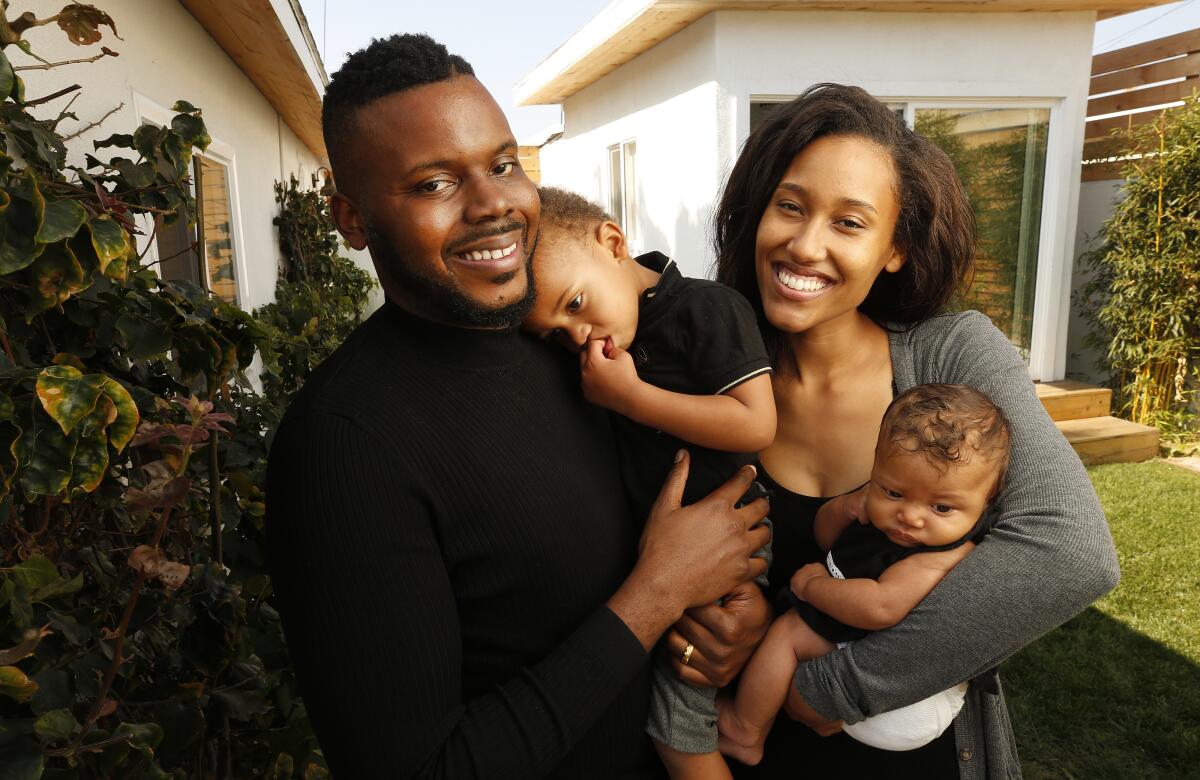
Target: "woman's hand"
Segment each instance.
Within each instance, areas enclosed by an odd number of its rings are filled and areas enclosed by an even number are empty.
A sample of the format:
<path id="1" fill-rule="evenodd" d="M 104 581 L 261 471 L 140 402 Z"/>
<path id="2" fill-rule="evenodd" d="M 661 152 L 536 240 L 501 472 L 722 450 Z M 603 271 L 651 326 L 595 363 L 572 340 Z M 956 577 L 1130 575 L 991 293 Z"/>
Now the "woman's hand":
<path id="1" fill-rule="evenodd" d="M 827 737 L 842 731 L 844 723 L 839 720 L 830 720 L 821 715 L 806 702 L 794 686 L 789 688 L 789 694 L 784 706 L 784 710 L 790 718 L 807 726 L 822 737 Z"/>
<path id="2" fill-rule="evenodd" d="M 681 618 L 687 608 L 707 604 L 766 571 L 766 562 L 751 555 L 770 540 L 770 530 L 759 523 L 768 513 L 767 501 L 760 498 L 739 509 L 734 506 L 749 487 L 756 473 L 752 466 L 743 467 L 721 487 L 702 500 L 683 508 L 680 504 L 691 459 L 682 449 L 647 519 L 639 547 L 639 558 L 632 572 L 606 605 L 624 622 L 647 649 L 653 646 L 664 631 Z"/>
<path id="3" fill-rule="evenodd" d="M 680 680 L 699 687 L 725 687 L 740 672 L 764 636 L 771 620 L 771 610 L 760 589 L 752 580 L 737 586 L 725 596 L 720 604 L 715 603 L 689 609 L 669 632 L 661 650 L 669 655 L 673 667 Z M 688 644 L 694 647 L 686 664 L 682 660 Z"/>
<path id="4" fill-rule="evenodd" d="M 828 577 L 830 576 L 824 564 L 817 562 L 807 564 L 794 573 L 790 581 L 790 588 L 792 592 L 798 599 L 805 600 L 804 591 L 810 581 L 817 578 Z"/>

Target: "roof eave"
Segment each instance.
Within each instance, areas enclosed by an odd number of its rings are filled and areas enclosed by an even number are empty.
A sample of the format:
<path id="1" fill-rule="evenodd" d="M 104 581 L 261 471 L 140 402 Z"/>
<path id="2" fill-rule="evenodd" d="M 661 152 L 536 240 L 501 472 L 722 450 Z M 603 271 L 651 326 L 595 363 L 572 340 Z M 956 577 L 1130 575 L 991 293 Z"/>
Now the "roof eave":
<path id="1" fill-rule="evenodd" d="M 1094 11 L 1101 19 L 1165 3 L 1171 0 L 614 0 L 529 73 L 513 90 L 517 106 L 558 104 L 647 50 L 711 12 L 718 10 L 835 10 L 909 12 L 918 11 L 947 12 L 988 12 L 992 13 Z"/>
<path id="2" fill-rule="evenodd" d="M 327 78 L 304 17 L 295 0 L 179 0 L 246 75 L 305 146 L 325 165 L 328 159 L 321 127 L 321 100 Z"/>

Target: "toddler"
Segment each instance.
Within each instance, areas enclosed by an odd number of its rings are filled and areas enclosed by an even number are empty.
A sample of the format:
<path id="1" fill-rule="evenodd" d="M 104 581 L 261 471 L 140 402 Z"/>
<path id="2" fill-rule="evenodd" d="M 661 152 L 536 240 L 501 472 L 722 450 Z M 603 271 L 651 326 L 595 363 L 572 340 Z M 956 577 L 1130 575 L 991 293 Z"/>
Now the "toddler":
<path id="1" fill-rule="evenodd" d="M 985 509 L 1002 488 L 1009 457 L 1009 428 L 1000 410 L 983 394 L 966 386 L 931 384 L 910 389 L 893 400 L 882 420 L 870 482 L 862 489 L 831 500 L 819 509 L 813 528 L 818 545 L 828 551 L 825 563 L 810 563 L 792 575 L 789 595 L 794 607 L 775 621 L 742 675 L 735 702 L 719 701 L 720 751 L 745 763 L 754 764 L 762 759 L 763 742 L 776 714 L 787 698 L 798 663 L 823 655 L 851 641 L 900 622 L 974 546 L 972 541 L 984 528 Z M 935 739 L 950 723 L 962 703 L 963 687 L 959 686 L 925 701 L 845 727 L 850 736 L 884 749 L 912 749 Z M 934 724 L 916 722 L 924 719 L 941 721 Z"/>
<path id="2" fill-rule="evenodd" d="M 582 386 L 586 399 L 613 411 L 625 483 L 636 510 L 644 515 L 654 502 L 681 446 L 692 452 L 684 505 L 706 497 L 773 441 L 776 421 L 769 362 L 751 307 L 736 291 L 714 282 L 683 277 L 672 260 L 657 252 L 631 257 L 621 228 L 600 208 L 578 195 L 554 188 L 541 188 L 542 219 L 534 263 L 536 302 L 523 327 L 530 332 L 580 353 Z M 697 688 L 680 681 L 660 655 L 656 665 L 648 730 L 672 776 L 681 777 L 693 760 L 724 762 L 718 755 L 714 690 Z M 741 503 L 766 494 L 757 483 Z M 694 648 L 688 644 L 679 657 L 687 665 Z"/>

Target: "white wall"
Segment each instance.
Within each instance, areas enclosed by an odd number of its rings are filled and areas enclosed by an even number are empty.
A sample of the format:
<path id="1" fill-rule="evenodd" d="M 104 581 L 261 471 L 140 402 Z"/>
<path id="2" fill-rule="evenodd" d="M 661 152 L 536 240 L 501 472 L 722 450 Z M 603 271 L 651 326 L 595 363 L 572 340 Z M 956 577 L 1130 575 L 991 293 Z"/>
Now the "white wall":
<path id="1" fill-rule="evenodd" d="M 666 242 L 658 248 L 679 253 L 684 271 L 698 276 L 710 268 L 713 257 L 707 240 L 712 211 L 723 181 L 749 131 L 750 97 L 794 96 L 816 82 L 830 81 L 857 84 L 878 97 L 911 100 L 975 100 L 991 104 L 1034 102 L 1052 110 L 1030 372 L 1036 379 L 1057 379 L 1065 373 L 1068 304 L 1084 121 L 1095 13 L 900 13 L 819 11 L 722 11 L 711 14 L 609 74 L 564 102 L 565 138 L 542 149 L 542 180 L 571 187 L 598 199 L 606 178 L 604 148 L 626 137 L 637 136 L 642 194 L 642 224 L 653 223 Z M 673 232 L 666 228 L 686 213 L 686 226 Z M 643 149 L 643 135 L 654 144 Z"/>
<path id="2" fill-rule="evenodd" d="M 104 45 L 121 54 L 94 62 L 23 73 L 29 98 L 47 95 L 73 83 L 83 85 L 71 110 L 79 117 L 79 124 L 66 120 L 61 127 L 65 134 L 96 120 L 121 103 L 125 107 L 69 144 L 71 162 L 82 165 L 84 152 L 93 153 L 92 142 L 118 132 L 132 132 L 148 112 L 169 107 L 181 98 L 201 109 L 215 148 L 230 152 L 237 191 L 239 272 L 243 274 L 241 306 L 249 310 L 273 300 L 280 251 L 272 219 L 277 213 L 272 184 L 294 172 L 306 187 L 320 162 L 291 131 L 254 85 L 185 8 L 175 1 L 106 0 L 100 6 L 112 17 L 123 40 L 116 39 L 105 26 L 100 44 L 76 48 L 56 25 L 34 28 L 26 34 L 34 52 L 51 62 L 93 56 Z M 63 6 L 62 0 L 32 0 L 20 3 L 18 11 L 32 10 L 40 17 L 54 14 Z M 53 117 L 68 102 L 70 96 L 33 109 L 38 117 Z M 5 51 L 16 66 L 37 63 L 12 46 Z"/>
<path id="3" fill-rule="evenodd" d="M 1104 224 L 1123 197 L 1122 190 L 1124 179 L 1081 182 L 1077 226 L 1073 256 L 1076 260 L 1084 253 L 1097 248 L 1102 242 L 1102 231 Z M 1070 315 L 1067 348 L 1066 369 L 1068 377 L 1099 384 L 1107 380 L 1105 373 L 1096 367 L 1097 359 L 1102 356 L 1099 352 L 1084 345 L 1083 340 L 1088 331 L 1088 324 L 1080 315 L 1079 311 L 1073 307 Z M 1073 269 L 1072 290 L 1078 290 L 1092 276 L 1083 265 L 1077 262 Z"/>
<path id="4" fill-rule="evenodd" d="M 540 148 L 542 183 L 574 190 L 607 207 L 609 182 L 607 147 L 632 138 L 637 142 L 637 180 L 640 236 L 634 251 L 659 250 L 675 258 L 686 275 L 703 276 L 709 271 L 708 226 L 713 195 L 721 185 L 716 153 L 720 145 L 717 117 L 717 88 L 714 78 L 713 38 L 714 20 L 711 14 L 568 99 L 565 105 L 565 132 L 560 139 Z"/>

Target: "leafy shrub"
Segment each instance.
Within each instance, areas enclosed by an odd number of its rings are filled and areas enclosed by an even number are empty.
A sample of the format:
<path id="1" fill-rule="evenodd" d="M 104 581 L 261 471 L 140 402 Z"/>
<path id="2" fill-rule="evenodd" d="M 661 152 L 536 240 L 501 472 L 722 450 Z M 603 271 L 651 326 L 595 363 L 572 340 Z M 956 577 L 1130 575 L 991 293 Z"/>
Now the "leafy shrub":
<path id="1" fill-rule="evenodd" d="M 1116 134 L 1125 151 L 1125 196 L 1103 228 L 1103 244 L 1082 259 L 1094 274 L 1077 299 L 1092 328 L 1087 341 L 1104 355 L 1100 369 L 1110 374 L 1118 413 L 1134 421 L 1159 427 L 1169 450 L 1186 448 L 1195 435 L 1197 381 L 1200 376 L 1200 298 L 1196 291 L 1200 281 L 1200 102 L 1194 96 L 1182 107 L 1163 112 L 1157 120 Z"/>
<path id="2" fill-rule="evenodd" d="M 369 274 L 338 254 L 339 244 L 325 194 L 317 190 L 300 190 L 298 181 L 292 175 L 286 187 L 278 181 L 275 186 L 276 199 L 281 211 L 274 221 L 278 229 L 283 260 L 273 302 L 253 312 L 259 322 L 270 329 L 272 349 L 264 355 L 263 386 L 265 394 L 273 399 L 289 398 L 303 383 L 311 371 L 335 349 L 361 321 L 374 281 Z"/>
<path id="3" fill-rule="evenodd" d="M 61 95 L 31 100 L 3 51 L 33 25 L 56 20 L 76 43 L 95 43 L 112 20 L 92 6 L 70 5 L 49 21 L 24 14 L 9 23 L 5 3 L 0 14 L 0 776 L 8 780 L 48 777 L 326 777 L 293 677 L 260 551 L 265 497 L 261 488 L 270 431 L 286 396 L 259 397 L 240 379 L 258 349 L 269 367 L 286 363 L 267 348 L 280 320 L 260 321 L 189 284 L 160 280 L 135 251 L 136 215 L 195 222 L 196 208 L 187 178 L 194 149 L 203 150 L 209 141 L 200 110 L 181 100 L 169 127 L 144 126 L 94 144 L 114 155 L 105 161 L 88 154 L 84 167 L 69 166 L 58 125 L 69 113 L 39 120 L 28 110 Z M 281 394 L 297 386 L 315 360 L 310 355 L 299 369 L 275 370 Z M 340 325 L 310 351 L 318 353 L 345 329 Z M 276 308 L 298 318 L 302 305 Z M 356 301 L 361 279 L 346 294 Z"/>

